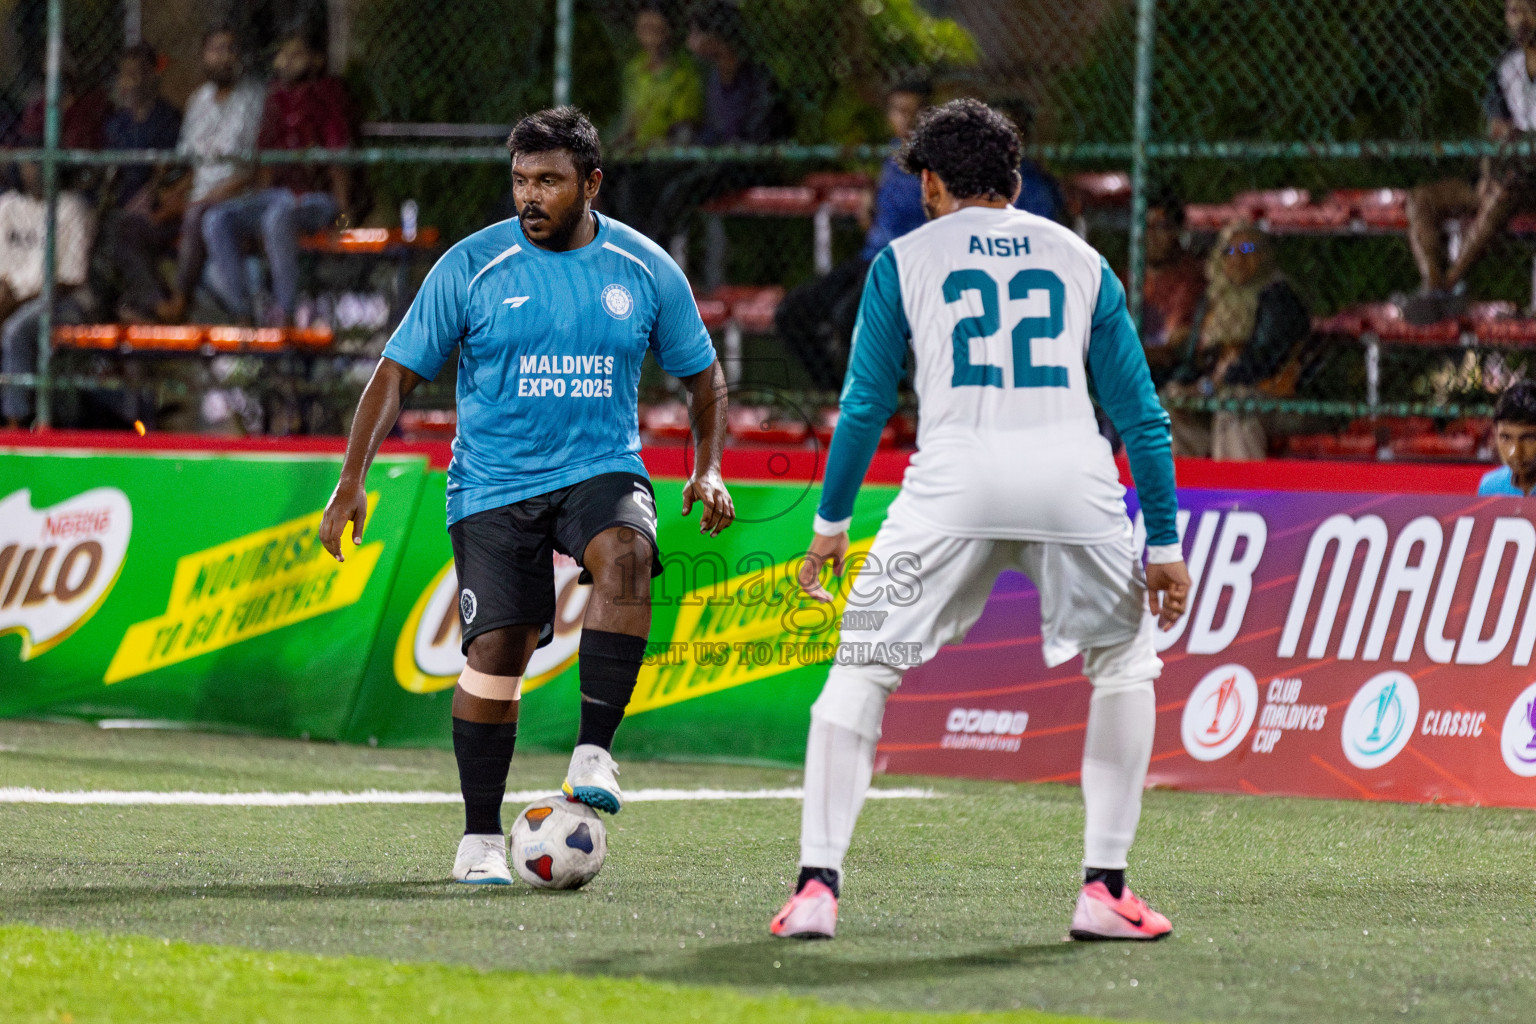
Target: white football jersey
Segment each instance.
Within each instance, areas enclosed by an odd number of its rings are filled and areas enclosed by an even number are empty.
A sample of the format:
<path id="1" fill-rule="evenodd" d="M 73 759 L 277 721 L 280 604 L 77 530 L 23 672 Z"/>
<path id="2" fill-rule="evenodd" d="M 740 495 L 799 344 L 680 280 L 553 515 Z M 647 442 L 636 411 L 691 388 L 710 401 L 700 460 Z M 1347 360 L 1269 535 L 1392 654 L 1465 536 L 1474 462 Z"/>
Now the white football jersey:
<path id="1" fill-rule="evenodd" d="M 1094 543 L 1114 538 L 1127 527 L 1124 493 L 1108 442 L 1100 435 L 1088 389 L 1088 350 L 1104 269 L 1100 255 L 1066 227 L 1014 208 L 969 207 L 930 222 L 891 243 L 915 364 L 914 384 L 919 403 L 918 449 L 906 471 L 901 499 L 910 512 L 958 536 Z"/>

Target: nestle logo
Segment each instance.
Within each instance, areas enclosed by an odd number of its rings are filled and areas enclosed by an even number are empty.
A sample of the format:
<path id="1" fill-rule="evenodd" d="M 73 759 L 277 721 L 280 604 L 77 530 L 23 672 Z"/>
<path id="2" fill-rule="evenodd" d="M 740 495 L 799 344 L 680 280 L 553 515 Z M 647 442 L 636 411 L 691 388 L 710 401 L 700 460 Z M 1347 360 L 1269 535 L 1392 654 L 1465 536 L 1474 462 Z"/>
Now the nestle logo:
<path id="1" fill-rule="evenodd" d="M 109 531 L 111 523 L 111 509 L 107 508 L 80 510 L 48 515 L 44 520 L 43 538 L 56 540 L 79 536 L 97 535 Z"/>
<path id="2" fill-rule="evenodd" d="M 946 732 L 953 733 L 1020 736 L 1026 729 L 1030 715 L 1024 711 L 1008 711 L 956 708 L 950 712 L 946 722 Z"/>

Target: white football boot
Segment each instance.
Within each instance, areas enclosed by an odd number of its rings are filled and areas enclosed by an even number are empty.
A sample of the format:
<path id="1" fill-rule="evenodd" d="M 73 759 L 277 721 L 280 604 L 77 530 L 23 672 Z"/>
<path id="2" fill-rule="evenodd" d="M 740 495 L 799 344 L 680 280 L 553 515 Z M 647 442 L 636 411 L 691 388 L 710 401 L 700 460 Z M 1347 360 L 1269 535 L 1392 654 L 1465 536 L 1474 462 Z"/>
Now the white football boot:
<path id="1" fill-rule="evenodd" d="M 622 805 L 622 796 L 616 777 L 620 772 L 609 751 L 593 744 L 583 744 L 575 747 L 562 789 L 567 798 L 611 814 L 618 814 Z"/>
<path id="2" fill-rule="evenodd" d="M 511 885 L 512 881 L 507 861 L 505 836 L 501 834 L 467 834 L 462 837 L 457 853 L 453 870 L 453 878 L 460 883 L 475 884 Z"/>

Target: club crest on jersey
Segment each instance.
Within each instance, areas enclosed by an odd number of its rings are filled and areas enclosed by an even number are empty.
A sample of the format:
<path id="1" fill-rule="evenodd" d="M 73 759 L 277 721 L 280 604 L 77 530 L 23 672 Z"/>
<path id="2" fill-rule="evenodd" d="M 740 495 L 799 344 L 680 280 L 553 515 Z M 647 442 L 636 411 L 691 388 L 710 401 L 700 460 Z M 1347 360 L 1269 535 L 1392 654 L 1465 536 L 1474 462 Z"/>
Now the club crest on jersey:
<path id="1" fill-rule="evenodd" d="M 601 294 L 601 302 L 606 312 L 616 319 L 621 320 L 627 319 L 632 313 L 634 306 L 634 301 L 632 295 L 626 287 L 620 284 L 614 283 L 605 287 Z"/>
<path id="2" fill-rule="evenodd" d="M 465 626 L 471 625 L 477 613 L 477 598 L 472 590 L 465 588 L 461 593 L 459 602 L 461 615 Z"/>

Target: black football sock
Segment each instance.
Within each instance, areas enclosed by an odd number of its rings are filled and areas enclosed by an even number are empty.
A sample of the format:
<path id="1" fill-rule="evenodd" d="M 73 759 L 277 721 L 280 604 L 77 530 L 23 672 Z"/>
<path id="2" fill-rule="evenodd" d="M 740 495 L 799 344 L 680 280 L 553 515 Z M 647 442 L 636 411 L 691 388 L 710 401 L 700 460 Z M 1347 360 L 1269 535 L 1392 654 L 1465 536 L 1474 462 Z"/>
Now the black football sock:
<path id="1" fill-rule="evenodd" d="M 1111 895 L 1116 899 L 1121 899 L 1125 888 L 1125 869 L 1115 869 L 1087 868 L 1085 872 L 1085 884 L 1090 884 L 1096 881 L 1103 882 Z"/>
<path id="2" fill-rule="evenodd" d="M 840 876 L 838 871 L 829 868 L 807 867 L 801 867 L 795 891 L 800 893 L 811 880 L 820 881 L 829 887 L 835 896 L 840 896 Z"/>
<path id="3" fill-rule="evenodd" d="M 472 722 L 456 717 L 452 719 L 454 748 L 465 806 L 466 834 L 499 834 L 503 832 L 500 813 L 517 733 L 517 722 L 495 724 Z"/>
<path id="4" fill-rule="evenodd" d="M 634 691 L 645 653 L 646 638 L 631 635 L 590 629 L 583 629 L 579 649 L 579 672 L 581 701 L 578 745 L 590 744 L 609 749 Z"/>

